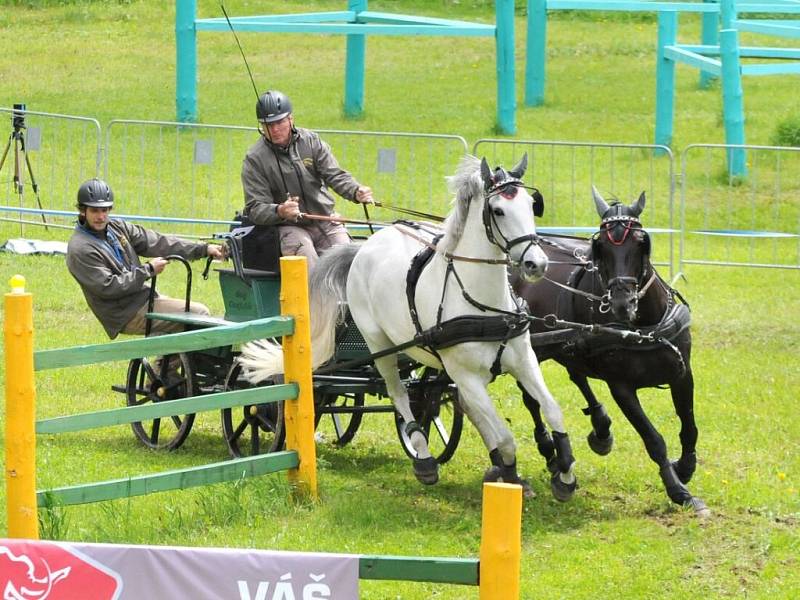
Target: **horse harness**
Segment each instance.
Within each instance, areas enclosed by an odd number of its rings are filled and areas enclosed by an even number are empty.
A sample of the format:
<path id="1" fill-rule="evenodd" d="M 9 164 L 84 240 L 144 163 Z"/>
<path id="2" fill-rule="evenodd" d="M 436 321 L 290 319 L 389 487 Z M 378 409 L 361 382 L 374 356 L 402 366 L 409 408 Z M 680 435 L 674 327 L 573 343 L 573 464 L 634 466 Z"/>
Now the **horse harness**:
<path id="1" fill-rule="evenodd" d="M 508 264 L 507 260 L 485 259 L 459 256 L 448 253 L 441 253 L 447 262 L 447 268 L 442 288 L 442 295 L 437 312 L 436 325 L 424 330 L 420 322 L 415 298 L 417 284 L 424 269 L 436 252 L 438 243 L 443 236 L 442 232 L 427 230 L 418 223 L 402 221 L 398 230 L 423 244 L 423 249 L 413 257 L 406 278 L 406 294 L 411 318 L 416 330 L 414 341 L 441 361 L 438 351 L 460 343 L 475 341 L 497 341 L 501 342 L 490 370 L 493 380 L 501 371 L 500 361 L 508 341 L 528 331 L 530 324 L 529 317 L 517 301 L 518 310 L 510 311 L 485 305 L 472 297 L 465 288 L 455 268 L 454 261 L 478 262 L 492 264 Z M 448 280 L 452 274 L 465 300 L 483 312 L 498 313 L 494 315 L 464 315 L 442 321 L 444 301 Z M 504 240 L 509 246 L 526 241 L 536 243 L 529 235 L 509 242 Z M 429 241 L 412 230 L 422 230 L 434 237 Z M 493 236 L 490 240 L 499 246 Z M 512 291 L 512 298 L 516 298 Z"/>
<path id="2" fill-rule="evenodd" d="M 597 355 L 610 350 L 622 349 L 644 351 L 666 346 L 676 354 L 683 372 L 686 368 L 685 361 L 679 350 L 672 342 L 691 325 L 691 314 L 689 305 L 679 292 L 664 282 L 651 267 L 646 283 L 639 288 L 637 279 L 637 300 L 644 296 L 653 283 L 657 281 L 668 295 L 667 308 L 657 324 L 630 330 L 619 324 L 602 325 L 570 322 L 559 319 L 555 313 L 541 319 L 548 328 L 563 327 L 554 331 L 532 334 L 532 340 L 535 347 L 537 337 L 545 344 L 561 343 L 568 354 Z M 609 281 L 605 286 L 605 294 L 597 295 L 577 289 L 586 273 L 594 274 L 597 267 L 581 253 L 565 249 L 579 261 L 565 284 L 550 279 L 546 280 L 562 289 L 558 298 L 556 312 L 561 313 L 561 305 L 567 302 L 570 294 L 580 295 L 600 304 L 599 311 L 606 314 L 610 296 Z M 619 220 L 626 222 L 623 239 L 615 241 L 608 232 L 611 242 L 620 245 L 634 224 L 640 222 L 634 217 L 622 216 Z M 618 220 L 613 217 L 602 221 L 601 225 Z M 555 247 L 563 248 L 556 243 L 549 242 Z"/>

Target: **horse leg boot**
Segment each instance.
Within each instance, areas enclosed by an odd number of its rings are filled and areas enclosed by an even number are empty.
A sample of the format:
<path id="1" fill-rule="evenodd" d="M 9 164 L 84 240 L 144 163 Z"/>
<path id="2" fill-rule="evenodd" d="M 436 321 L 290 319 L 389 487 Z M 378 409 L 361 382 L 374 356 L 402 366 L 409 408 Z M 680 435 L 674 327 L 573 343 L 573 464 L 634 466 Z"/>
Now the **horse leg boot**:
<path id="1" fill-rule="evenodd" d="M 539 404 L 524 388 L 521 384 L 517 383 L 518 387 L 522 391 L 523 402 L 533 418 L 535 426 L 534 431 L 534 440 L 537 444 L 537 448 L 541 456 L 545 458 L 548 470 L 551 474 L 556 472 L 557 468 L 556 464 L 555 447 L 552 439 L 544 423 L 542 418 Z"/>
<path id="2" fill-rule="evenodd" d="M 587 407 L 582 410 L 583 414 L 590 417 L 592 425 L 592 430 L 587 437 L 587 441 L 590 447 L 596 454 L 604 456 L 611 452 L 613 444 L 613 436 L 610 430 L 611 420 L 603 404 L 598 401 L 590 386 L 586 377 L 569 370 L 570 380 L 578 387 L 587 403 Z"/>
<path id="3" fill-rule="evenodd" d="M 509 465 L 505 464 L 499 449 L 495 448 L 489 452 L 489 456 L 492 466 L 484 473 L 483 482 L 500 482 L 521 485 L 524 497 L 533 498 L 535 494 L 527 480 L 521 478 L 516 469 L 516 459 Z"/>
<path id="4" fill-rule="evenodd" d="M 568 434 L 556 431 L 552 431 L 552 439 L 555 447 L 557 471 L 552 474 L 551 481 L 551 489 L 554 496 L 558 501 L 565 502 L 571 498 L 577 487 L 577 482 L 573 472 L 573 467 L 575 460 L 572 452 Z"/>

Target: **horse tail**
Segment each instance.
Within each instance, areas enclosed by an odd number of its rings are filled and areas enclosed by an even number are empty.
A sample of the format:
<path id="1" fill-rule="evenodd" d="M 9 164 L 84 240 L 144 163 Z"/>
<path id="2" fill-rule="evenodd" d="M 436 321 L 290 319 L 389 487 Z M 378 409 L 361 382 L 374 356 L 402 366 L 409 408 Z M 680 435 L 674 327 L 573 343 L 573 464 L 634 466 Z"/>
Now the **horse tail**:
<path id="1" fill-rule="evenodd" d="M 346 309 L 346 284 L 351 265 L 359 249 L 357 244 L 348 244 L 335 247 L 324 254 L 316 263 L 309 276 L 309 295 L 312 355 L 312 368 L 316 368 L 327 361 L 334 354 L 336 326 L 344 320 Z M 243 367 L 246 378 L 253 383 L 261 382 L 284 372 L 284 359 L 281 346 L 274 341 L 264 340 L 257 340 L 244 345 L 238 361 Z"/>

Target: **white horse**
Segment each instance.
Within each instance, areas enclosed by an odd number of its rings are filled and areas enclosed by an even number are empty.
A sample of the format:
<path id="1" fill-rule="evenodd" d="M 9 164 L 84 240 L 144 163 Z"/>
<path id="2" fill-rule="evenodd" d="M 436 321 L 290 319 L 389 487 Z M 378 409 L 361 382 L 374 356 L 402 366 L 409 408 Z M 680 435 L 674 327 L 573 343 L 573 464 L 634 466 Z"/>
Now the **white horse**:
<path id="1" fill-rule="evenodd" d="M 510 172 L 499 167 L 492 172 L 485 160 L 465 156 L 456 174 L 448 179 L 456 206 L 439 230 L 430 225 L 416 225 L 400 222 L 378 231 L 363 244 L 336 247 L 320 258 L 309 279 L 313 359 L 314 369 L 333 356 L 335 327 L 342 317 L 342 306 L 348 306 L 354 321 L 373 355 L 416 339 L 416 345 L 402 349 L 415 362 L 445 371 L 457 386 L 460 405 L 482 436 L 492 463 L 483 480 L 523 484 L 530 495 L 530 488 L 516 473 L 516 443 L 503 418 L 499 416 L 486 389 L 497 373 L 510 373 L 539 404 L 552 431 L 558 457 L 550 485 L 556 499 L 569 500 L 576 486 L 570 442 L 564 428 L 562 412 L 547 388 L 527 334 L 527 317 L 509 290 L 507 267 L 517 268 L 526 280 L 536 280 L 544 274 L 548 259 L 539 246 L 534 223 L 534 200 L 522 183 L 528 155 Z M 402 419 L 418 458 L 413 459 L 415 475 L 425 485 L 438 481 L 438 465 L 429 451 L 424 431 L 414 420 L 407 391 L 399 376 L 396 352 L 373 360 Z M 251 381 L 262 381 L 283 371 L 283 357 L 278 345 L 257 341 L 244 347 L 241 360 Z"/>

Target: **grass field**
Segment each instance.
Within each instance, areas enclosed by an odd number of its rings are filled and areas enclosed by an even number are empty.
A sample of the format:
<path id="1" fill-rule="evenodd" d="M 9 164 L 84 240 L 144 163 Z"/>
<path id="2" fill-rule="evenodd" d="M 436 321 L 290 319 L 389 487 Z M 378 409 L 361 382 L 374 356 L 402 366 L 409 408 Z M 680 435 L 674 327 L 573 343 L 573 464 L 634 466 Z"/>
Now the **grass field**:
<path id="1" fill-rule="evenodd" d="M 800 278 L 798 271 L 689 266 L 676 285 L 692 306 L 699 466 L 690 488 L 708 504 L 714 515 L 704 521 L 670 503 L 639 439 L 600 383 L 596 388 L 614 420 L 615 449 L 607 458 L 594 455 L 584 441 L 589 421 L 579 412 L 583 402 L 560 367 L 546 362 L 544 376 L 564 410 L 576 455 L 580 488 L 571 503 L 559 504 L 550 495 L 545 468 L 534 447 L 530 423 L 511 381 L 502 376 L 490 389 L 518 439 L 520 467 L 538 495 L 523 505 L 523 599 L 543 598 L 796 598 L 800 587 L 800 419 L 797 415 Z M 440 484 L 425 489 L 416 482 L 387 415 L 367 416 L 353 443 L 341 450 L 324 441 L 318 445 L 321 501 L 316 505 L 290 504 L 284 476 L 270 476 L 247 482 L 62 509 L 44 515 L 44 537 L 103 542 L 220 546 L 430 556 L 475 556 L 479 546 L 481 476 L 489 461 L 476 431 L 469 425 L 454 459 L 442 468 Z M 0 107 L 25 101 L 32 110 L 92 116 L 103 122 L 115 118 L 174 119 L 174 14 L 169 2 L 0 2 Z M 494 135 L 494 61 L 489 40 L 373 38 L 368 41 L 367 115 L 356 123 L 341 118 L 344 39 L 338 37 L 248 34 L 241 37 L 259 85 L 280 87 L 296 101 L 298 122 L 313 128 L 462 134 L 469 142 Z M 518 112 L 519 138 L 649 143 L 654 121 L 655 19 L 559 13 L 551 20 L 547 104 Z M 38 488 L 160 471 L 225 459 L 218 414 L 201 415 L 184 447 L 172 454 L 145 451 L 124 426 L 38 439 Z M 34 297 L 36 350 L 99 342 L 106 340 L 60 258 L 0 255 L 0 283 L 22 272 Z M 204 33 L 199 40 L 200 111 L 203 122 L 252 126 L 253 93 L 231 36 Z M 37 378 L 38 418 L 121 406 L 123 399 L 109 388 L 123 379 L 126 364 L 113 363 L 41 373 Z M 695 90 L 697 71 L 679 68 L 675 145 L 722 142 L 720 93 Z M 745 79 L 748 143 L 768 143 L 780 119 L 796 111 L 796 76 Z M 423 584 L 362 581 L 362 598 L 417 600 L 478 598 L 474 588 Z M 491 2 L 372 0 L 371 9 L 492 21 Z M 345 1 L 229 1 L 229 14 L 341 10 Z M 675 457 L 678 425 L 666 390 L 650 389 L 640 396 Z M 195 296 L 221 315 L 223 308 L 216 281 L 196 279 Z M 179 269 L 159 281 L 166 293 L 180 296 L 183 283 Z M 518 74 L 523 72 L 524 17 L 518 16 Z M 26 236 L 66 239 L 67 232 L 29 228 Z M 200 1 L 200 16 L 220 16 L 216 2 Z M 19 227 L 0 223 L 0 240 L 19 236 Z M 686 20 L 685 36 L 696 39 L 697 24 Z M 0 513 L 5 514 L 5 491 L 0 492 Z"/>

